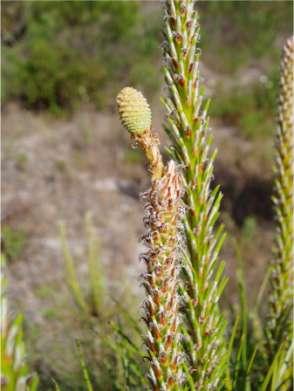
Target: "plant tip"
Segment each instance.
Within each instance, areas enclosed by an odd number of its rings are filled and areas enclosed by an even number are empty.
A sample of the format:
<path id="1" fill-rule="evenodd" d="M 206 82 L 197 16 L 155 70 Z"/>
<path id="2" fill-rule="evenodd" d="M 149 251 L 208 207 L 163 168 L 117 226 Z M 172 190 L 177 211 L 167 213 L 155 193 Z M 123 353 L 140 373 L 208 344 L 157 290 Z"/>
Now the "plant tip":
<path id="1" fill-rule="evenodd" d="M 151 111 L 148 103 L 142 93 L 131 87 L 124 87 L 120 92 L 117 97 L 117 101 L 118 109 L 122 124 L 130 133 L 135 134 L 143 134 L 146 130 L 150 130 L 151 126 Z"/>

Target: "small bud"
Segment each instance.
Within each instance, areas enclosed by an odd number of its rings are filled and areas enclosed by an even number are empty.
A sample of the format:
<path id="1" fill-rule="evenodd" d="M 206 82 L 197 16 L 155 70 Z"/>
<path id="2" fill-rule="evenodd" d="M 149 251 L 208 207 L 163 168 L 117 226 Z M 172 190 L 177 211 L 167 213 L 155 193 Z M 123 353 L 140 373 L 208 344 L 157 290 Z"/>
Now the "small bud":
<path id="1" fill-rule="evenodd" d="M 182 48 L 183 57 L 186 58 L 188 50 L 186 49 L 188 48 L 183 47 L 185 48 Z"/>
<path id="2" fill-rule="evenodd" d="M 180 4 L 180 12 L 183 16 L 184 15 L 187 13 L 187 9 L 185 5 L 184 4 Z"/>
<path id="3" fill-rule="evenodd" d="M 180 74 L 176 74 L 174 77 L 175 82 L 179 84 L 182 87 L 186 86 L 185 85 L 185 81 L 184 76 Z"/>
<path id="4" fill-rule="evenodd" d="M 179 65 L 176 59 L 175 58 L 171 58 L 171 61 L 175 69 L 178 69 L 179 67 Z"/>
<path id="5" fill-rule="evenodd" d="M 135 134 L 133 133 L 141 134 L 145 131 L 151 129 L 151 111 L 146 99 L 142 94 L 142 93 L 133 88 L 129 87 L 124 87 L 118 95 L 117 100 L 118 109 L 122 123 L 125 127 L 130 133 Z"/>
<path id="6" fill-rule="evenodd" d="M 181 34 L 177 32 L 175 32 L 173 33 L 175 41 L 177 44 L 181 44 L 183 40 L 183 38 Z"/>
<path id="7" fill-rule="evenodd" d="M 189 29 L 190 29 L 193 23 L 192 20 L 188 20 L 186 23 L 186 27 Z"/>
<path id="8" fill-rule="evenodd" d="M 189 66 L 188 71 L 190 73 L 192 73 L 193 69 L 194 71 L 195 66 L 195 62 L 191 62 Z"/>
<path id="9" fill-rule="evenodd" d="M 175 18 L 171 16 L 169 20 L 170 21 L 170 25 L 174 28 L 176 25 L 176 18 Z"/>

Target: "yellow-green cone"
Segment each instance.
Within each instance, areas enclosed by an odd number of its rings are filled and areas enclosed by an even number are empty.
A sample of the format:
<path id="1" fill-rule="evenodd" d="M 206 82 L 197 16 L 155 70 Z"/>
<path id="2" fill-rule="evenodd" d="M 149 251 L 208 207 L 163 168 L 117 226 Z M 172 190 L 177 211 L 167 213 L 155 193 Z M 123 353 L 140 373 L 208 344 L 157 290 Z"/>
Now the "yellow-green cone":
<path id="1" fill-rule="evenodd" d="M 133 88 L 129 87 L 125 87 L 120 92 L 117 97 L 117 101 L 118 109 L 122 123 L 130 133 L 135 134 L 133 133 L 140 134 L 147 130 L 151 129 L 151 111 L 146 99 L 142 94 L 142 93 Z"/>

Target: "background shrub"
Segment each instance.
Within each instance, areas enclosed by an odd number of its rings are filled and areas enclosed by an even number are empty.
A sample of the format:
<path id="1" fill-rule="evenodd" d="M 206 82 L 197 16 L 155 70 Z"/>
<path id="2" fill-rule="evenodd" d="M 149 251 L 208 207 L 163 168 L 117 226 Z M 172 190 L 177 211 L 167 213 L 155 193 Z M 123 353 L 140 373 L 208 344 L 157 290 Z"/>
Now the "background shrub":
<path id="1" fill-rule="evenodd" d="M 150 23 L 142 19 L 137 2 L 81 1 L 66 2 L 46 1 L 40 2 L 30 1 L 26 2 L 5 2 L 2 17 L 5 22 L 3 27 L 4 47 L 3 53 L 4 61 L 3 68 L 4 84 L 1 95 L 5 100 L 19 98 L 30 108 L 48 108 L 56 112 L 61 108 L 72 109 L 82 102 L 90 101 L 98 107 L 109 103 L 108 98 L 116 81 L 123 79 L 129 82 L 146 81 L 146 87 L 155 88 L 157 76 L 149 61 L 159 51 L 157 40 L 159 25 L 156 18 Z M 131 63 L 137 64 L 129 73 Z"/>

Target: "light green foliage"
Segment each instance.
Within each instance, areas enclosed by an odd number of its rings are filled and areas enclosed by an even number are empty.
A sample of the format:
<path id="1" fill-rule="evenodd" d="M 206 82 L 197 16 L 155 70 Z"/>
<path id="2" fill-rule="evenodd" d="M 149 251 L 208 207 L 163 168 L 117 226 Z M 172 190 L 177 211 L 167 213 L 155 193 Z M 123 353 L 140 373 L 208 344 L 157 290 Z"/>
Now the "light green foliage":
<path id="1" fill-rule="evenodd" d="M 228 339 L 228 354 L 230 359 L 227 368 L 227 372 L 224 384 L 224 390 L 258 390 L 263 380 L 264 358 L 264 340 L 262 319 L 260 315 L 266 287 L 268 280 L 268 275 L 266 275 L 260 288 L 254 305 L 250 307 L 246 282 L 246 273 L 244 256 L 252 239 L 252 234 L 254 229 L 255 223 L 252 218 L 248 218 L 243 230 L 241 238 L 231 241 L 231 245 L 235 248 L 236 263 L 237 263 L 236 277 L 238 292 L 238 302 L 231 310 L 228 317 L 228 327 L 227 331 Z"/>
<path id="2" fill-rule="evenodd" d="M 134 164 L 142 163 L 143 159 L 143 153 L 139 150 L 133 150 L 127 149 L 124 154 L 124 162 L 130 164 Z"/>
<path id="3" fill-rule="evenodd" d="M 242 229 L 242 238 L 248 243 L 250 243 L 250 241 L 254 240 L 254 236 L 256 233 L 256 219 L 252 216 L 248 216 L 244 221 Z"/>
<path id="4" fill-rule="evenodd" d="M 33 391 L 37 390 L 38 380 L 37 376 L 31 373 L 26 363 L 25 350 L 25 346 L 23 336 L 23 318 L 20 314 L 11 321 L 8 317 L 8 311 L 6 295 L 6 287 L 7 283 L 4 275 L 5 271 L 5 262 L 3 256 L 1 259 L 1 279 L 0 283 L 1 287 L 1 311 L 0 318 L 1 344 L 1 390 L 6 391 Z"/>
<path id="5" fill-rule="evenodd" d="M 238 304 L 233 308 L 229 318 L 228 328 L 230 365 L 227 369 L 227 375 L 224 384 L 224 390 L 264 391 L 269 390 L 273 391 L 278 390 L 286 391 L 291 389 L 290 385 L 293 378 L 293 371 L 291 366 L 291 362 L 293 354 L 293 345 L 284 340 L 279 342 L 276 346 L 276 350 L 270 355 L 267 348 L 267 338 L 265 333 L 264 304 L 267 292 L 270 273 L 270 268 L 266 273 L 255 300 L 254 305 L 250 305 L 248 301 L 248 293 L 245 280 L 246 272 L 244 260 L 244 255 L 248 248 L 247 238 L 243 236 L 242 240 L 234 241 L 234 245 L 236 253 L 237 267 L 236 275 L 238 287 Z"/>
<path id="6" fill-rule="evenodd" d="M 128 310 L 119 305 L 118 307 L 123 321 L 120 320 L 112 323 L 114 334 L 114 338 L 108 340 L 110 348 L 114 352 L 116 360 L 116 364 L 114 368 L 109 368 L 109 370 L 116 378 L 116 386 L 118 390 L 135 390 L 139 389 L 143 391 L 149 389 L 149 383 L 146 375 L 147 369 L 145 352 L 142 348 L 142 335 L 143 331 L 137 319 L 133 318 L 130 314 Z"/>
<path id="7" fill-rule="evenodd" d="M 26 236 L 24 232 L 23 231 L 14 229 L 8 225 L 4 225 L 2 229 L 3 252 L 6 257 L 8 261 L 15 260 L 20 256 L 24 246 L 26 240 Z"/>
<path id="8" fill-rule="evenodd" d="M 105 288 L 104 277 L 102 271 L 99 250 L 99 243 L 96 237 L 90 214 L 88 214 L 85 219 L 85 224 L 87 243 L 87 257 L 89 285 L 88 283 L 89 292 L 84 292 L 78 279 L 73 258 L 71 254 L 66 236 L 66 231 L 64 225 L 60 225 L 60 232 L 62 248 L 64 258 L 66 273 L 65 274 L 68 286 L 75 301 L 79 308 L 87 315 L 99 316 L 99 315 L 103 309 L 103 302 L 105 295 Z"/>
<path id="9" fill-rule="evenodd" d="M 83 375 L 84 381 L 86 388 L 87 391 L 93 391 L 93 386 L 91 382 L 89 372 L 85 362 L 84 359 L 80 344 L 77 340 L 76 344 L 76 348 L 80 363 Z"/>

